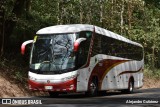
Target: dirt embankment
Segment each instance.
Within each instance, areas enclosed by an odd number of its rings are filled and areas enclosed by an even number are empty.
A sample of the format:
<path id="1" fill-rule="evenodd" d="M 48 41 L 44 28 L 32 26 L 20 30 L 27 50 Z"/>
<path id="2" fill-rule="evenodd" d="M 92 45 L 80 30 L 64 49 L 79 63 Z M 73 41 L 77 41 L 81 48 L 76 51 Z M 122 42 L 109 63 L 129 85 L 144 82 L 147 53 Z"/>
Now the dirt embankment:
<path id="1" fill-rule="evenodd" d="M 160 79 L 153 79 L 145 77 L 144 78 L 144 84 L 142 88 L 144 89 L 151 88 L 160 88 Z"/>
<path id="2" fill-rule="evenodd" d="M 26 84 L 26 86 L 15 82 L 16 81 L 13 81 L 4 76 L 0 75 L 0 96 L 1 98 L 14 97 L 35 96 L 43 95 L 47 95 L 46 93 L 40 92 L 32 92 L 28 90 L 27 91 L 28 87 Z M 143 89 L 150 88 L 160 88 L 160 79 L 159 81 L 157 80 L 152 79 L 144 78 L 144 84 Z"/>
<path id="3" fill-rule="evenodd" d="M 16 97 L 25 96 L 29 96 L 29 93 L 24 90 L 23 87 L 21 87 L 16 84 L 12 81 L 8 81 L 6 78 L 0 75 L 0 90 L 1 88 L 0 93 L 0 97 L 4 98 L 5 97 L 13 97 L 18 96 Z"/>
<path id="4" fill-rule="evenodd" d="M 18 83 L 17 83 L 14 81 L 7 79 L 3 76 L 0 75 L 0 97 L 2 98 L 13 97 L 17 97 L 32 96 L 44 95 L 47 93 L 39 92 L 32 92 L 26 89 L 29 87 Z"/>

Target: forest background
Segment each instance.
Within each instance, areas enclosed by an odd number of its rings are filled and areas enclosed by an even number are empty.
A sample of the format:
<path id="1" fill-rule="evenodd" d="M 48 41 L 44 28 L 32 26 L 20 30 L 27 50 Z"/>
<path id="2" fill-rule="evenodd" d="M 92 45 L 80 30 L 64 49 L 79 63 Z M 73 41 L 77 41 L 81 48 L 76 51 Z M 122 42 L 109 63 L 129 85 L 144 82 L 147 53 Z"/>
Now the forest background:
<path id="1" fill-rule="evenodd" d="M 23 42 L 27 40 L 32 39 L 35 35 L 36 31 L 44 27 L 51 26 L 59 24 L 79 24 L 79 23 L 96 25 L 114 32 L 124 36 L 132 40 L 142 44 L 144 47 L 145 71 L 144 69 L 145 76 L 151 78 L 160 79 L 160 0 L 1 0 L 0 3 L 0 72 L 7 76 L 23 83 L 27 81 L 27 74 L 29 62 L 29 48 L 27 49 L 27 53 L 24 57 L 20 53 L 20 47 Z"/>

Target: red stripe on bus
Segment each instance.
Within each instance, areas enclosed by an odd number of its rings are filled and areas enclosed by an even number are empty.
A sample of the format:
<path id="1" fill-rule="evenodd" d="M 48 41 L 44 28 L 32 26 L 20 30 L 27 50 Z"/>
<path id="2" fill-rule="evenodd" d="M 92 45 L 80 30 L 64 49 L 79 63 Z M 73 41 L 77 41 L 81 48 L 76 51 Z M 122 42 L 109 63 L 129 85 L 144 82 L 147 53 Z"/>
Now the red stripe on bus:
<path id="1" fill-rule="evenodd" d="M 135 71 L 124 71 L 118 74 L 117 76 L 119 76 L 123 74 L 132 73 L 136 73 L 141 71 L 142 70 L 142 66 L 139 70 Z"/>
<path id="2" fill-rule="evenodd" d="M 89 79 L 89 85 L 90 83 L 91 82 L 93 77 L 96 76 L 98 77 L 98 83 L 99 81 L 98 85 L 100 85 L 97 87 L 101 88 L 102 82 L 106 75 L 111 69 L 120 64 L 123 63 L 130 61 L 131 60 L 118 60 L 110 59 L 107 59 L 100 61 L 94 68 L 92 71 L 91 75 Z"/>

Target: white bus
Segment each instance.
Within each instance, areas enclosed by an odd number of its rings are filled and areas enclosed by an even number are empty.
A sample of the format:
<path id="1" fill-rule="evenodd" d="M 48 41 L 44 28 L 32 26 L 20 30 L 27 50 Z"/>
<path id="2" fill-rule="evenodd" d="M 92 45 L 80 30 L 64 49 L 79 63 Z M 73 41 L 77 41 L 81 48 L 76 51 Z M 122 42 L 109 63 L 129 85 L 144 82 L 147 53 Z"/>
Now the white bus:
<path id="1" fill-rule="evenodd" d="M 30 69 L 28 74 L 29 78 L 29 90 L 47 91 L 52 96 L 56 96 L 62 93 L 75 92 L 85 92 L 95 96 L 99 91 L 116 90 L 121 90 L 132 94 L 134 88 L 141 88 L 143 85 L 143 73 L 144 65 L 143 52 L 143 48 L 141 44 L 132 41 L 124 37 L 112 32 L 102 28 L 93 25 L 83 24 L 72 24 L 70 25 L 59 25 L 47 27 L 39 30 L 33 40 L 26 41 L 22 44 L 21 49 L 22 54 L 24 54 L 26 45 L 32 42 L 32 46 L 30 58 Z"/>

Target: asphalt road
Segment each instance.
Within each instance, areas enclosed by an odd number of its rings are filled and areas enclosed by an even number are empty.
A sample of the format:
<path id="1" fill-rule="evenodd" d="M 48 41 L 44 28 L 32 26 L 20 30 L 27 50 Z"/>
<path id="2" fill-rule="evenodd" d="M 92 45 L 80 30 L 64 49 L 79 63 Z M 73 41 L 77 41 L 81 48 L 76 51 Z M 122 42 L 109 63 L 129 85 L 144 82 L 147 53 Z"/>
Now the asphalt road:
<path id="1" fill-rule="evenodd" d="M 30 98 L 24 98 L 26 99 L 41 100 L 43 105 L 24 105 L 22 106 L 29 107 L 36 107 L 40 106 L 47 107 L 98 107 L 117 107 L 115 106 L 122 107 L 129 107 L 127 106 L 134 107 L 160 107 L 160 88 L 156 88 L 152 89 L 143 89 L 135 90 L 133 94 L 123 94 L 120 92 L 109 92 L 105 95 L 101 95 L 94 97 L 88 97 L 81 93 L 79 94 L 74 94 L 60 95 L 60 96 L 56 98 L 52 98 L 48 96 L 38 96 L 36 97 L 34 96 Z M 15 105 L 20 107 L 23 105 Z"/>

